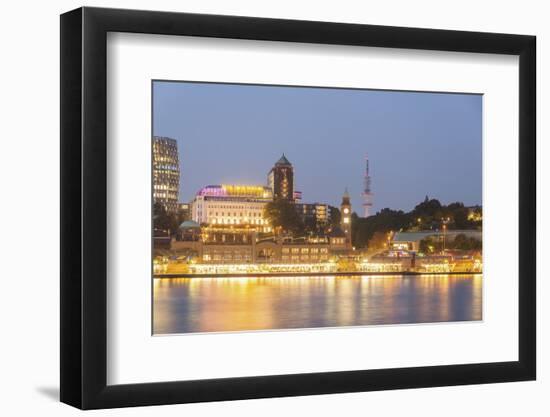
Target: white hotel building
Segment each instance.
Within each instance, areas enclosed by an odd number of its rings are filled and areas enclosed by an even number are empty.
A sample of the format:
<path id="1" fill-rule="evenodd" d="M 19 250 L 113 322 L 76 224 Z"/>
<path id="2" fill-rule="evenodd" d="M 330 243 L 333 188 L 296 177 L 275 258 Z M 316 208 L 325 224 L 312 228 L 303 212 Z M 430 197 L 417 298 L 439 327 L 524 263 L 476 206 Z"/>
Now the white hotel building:
<path id="1" fill-rule="evenodd" d="M 270 232 L 271 228 L 267 219 L 265 219 L 263 214 L 265 205 L 269 202 L 273 200 L 273 193 L 270 187 L 264 186 L 238 185 L 209 185 L 199 190 L 196 195 L 192 203 L 192 219 L 199 224 L 207 224 L 211 226 L 222 225 L 248 226 L 263 232 Z"/>

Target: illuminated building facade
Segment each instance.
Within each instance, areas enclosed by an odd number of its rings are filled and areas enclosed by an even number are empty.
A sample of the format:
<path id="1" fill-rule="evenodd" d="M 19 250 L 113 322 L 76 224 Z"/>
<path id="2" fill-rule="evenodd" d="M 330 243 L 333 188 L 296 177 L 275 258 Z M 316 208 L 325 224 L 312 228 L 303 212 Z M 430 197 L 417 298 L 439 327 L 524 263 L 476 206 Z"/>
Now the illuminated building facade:
<path id="1" fill-rule="evenodd" d="M 453 240 L 459 235 L 463 235 L 469 238 L 475 239 L 481 242 L 482 240 L 482 231 L 478 230 L 446 230 L 445 232 L 437 230 L 435 231 L 405 232 L 397 232 L 391 235 L 389 245 L 391 249 L 398 250 L 405 250 L 417 252 L 420 251 L 420 243 L 421 241 L 429 238 L 441 241 L 444 239 Z"/>
<path id="2" fill-rule="evenodd" d="M 176 140 L 165 137 L 154 136 L 152 145 L 153 149 L 153 202 L 162 204 L 169 213 L 176 213 L 178 209 L 178 200 L 180 180 L 179 160 L 177 144 Z"/>
<path id="3" fill-rule="evenodd" d="M 199 241 L 188 237 L 174 240 L 173 239 L 171 249 L 181 252 L 192 250 L 197 258 L 199 264 L 238 264 L 243 263 L 266 264 L 302 264 L 324 262 L 328 262 L 333 254 L 339 251 L 344 247 L 343 243 L 326 238 L 314 238 L 310 240 L 294 240 L 272 239 L 258 240 L 255 232 L 244 232 L 227 228 L 223 230 L 219 228 L 215 229 L 208 228 L 208 233 L 203 232 Z"/>
<path id="4" fill-rule="evenodd" d="M 283 200 L 294 201 L 294 172 L 293 167 L 284 154 L 282 156 L 275 164 L 268 174 L 268 183 L 273 192 L 274 198 Z"/>
<path id="5" fill-rule="evenodd" d="M 199 190 L 196 195 L 191 205 L 192 220 L 200 224 L 206 224 L 210 226 L 245 226 L 252 227 L 256 230 L 264 232 L 270 232 L 271 228 L 268 221 L 264 216 L 264 208 L 267 203 L 273 200 L 273 194 L 271 188 L 264 186 L 242 185 L 209 185 Z"/>
<path id="6" fill-rule="evenodd" d="M 319 229 L 329 224 L 329 207 L 327 204 L 317 203 L 296 203 L 295 206 L 297 212 L 305 224 L 314 225 Z"/>

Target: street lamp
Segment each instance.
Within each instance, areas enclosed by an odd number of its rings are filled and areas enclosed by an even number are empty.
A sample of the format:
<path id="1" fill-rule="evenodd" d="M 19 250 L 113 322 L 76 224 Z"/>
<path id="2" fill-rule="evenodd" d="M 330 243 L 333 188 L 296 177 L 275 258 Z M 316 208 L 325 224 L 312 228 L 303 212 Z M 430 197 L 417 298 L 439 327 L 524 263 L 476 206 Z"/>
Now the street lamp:
<path id="1" fill-rule="evenodd" d="M 387 235 L 387 244 L 388 250 L 391 246 L 390 244 L 391 240 L 391 239 L 393 232 L 390 230 Z"/>
<path id="2" fill-rule="evenodd" d="M 451 222 L 449 217 L 446 218 L 442 218 L 441 220 L 442 222 L 443 236 L 443 252 L 445 252 L 446 248 L 446 237 L 447 223 Z"/>

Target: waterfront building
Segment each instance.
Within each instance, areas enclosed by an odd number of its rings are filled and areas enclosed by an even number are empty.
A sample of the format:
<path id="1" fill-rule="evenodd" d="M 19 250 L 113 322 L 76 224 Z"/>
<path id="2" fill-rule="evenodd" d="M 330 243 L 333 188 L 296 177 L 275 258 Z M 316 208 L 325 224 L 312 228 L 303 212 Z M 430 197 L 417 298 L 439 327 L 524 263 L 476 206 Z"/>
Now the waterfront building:
<path id="1" fill-rule="evenodd" d="M 285 263 L 308 263 L 325 262 L 328 260 L 331 253 L 331 249 L 330 244 L 326 243 L 313 244 L 309 243 L 288 243 L 282 245 L 280 249 L 280 262 Z"/>
<path id="2" fill-rule="evenodd" d="M 191 220 L 187 220 L 182 222 L 178 228 L 176 235 L 176 241 L 188 241 L 195 242 L 200 240 L 201 234 L 201 229 L 198 223 Z"/>
<path id="3" fill-rule="evenodd" d="M 308 239 L 274 238 L 258 239 L 256 232 L 246 229 L 216 228 L 212 227 L 202 228 L 200 240 L 194 240 L 194 232 L 196 225 L 182 225 L 190 237 L 183 239 L 176 237 L 172 242 L 171 249 L 177 253 L 187 255 L 193 253 L 198 264 L 239 264 L 243 263 L 264 264 L 302 264 L 328 262 L 333 255 L 342 253 L 344 239 L 336 240 L 320 237 Z"/>
<path id="4" fill-rule="evenodd" d="M 329 233 L 329 240 L 332 247 L 334 251 L 338 251 L 347 250 L 351 241 L 348 241 L 348 236 L 341 227 L 336 226 L 332 228 L 332 229 Z"/>
<path id="5" fill-rule="evenodd" d="M 390 248 L 397 250 L 419 251 L 420 243 L 423 239 L 431 238 L 443 240 L 444 238 L 449 241 L 454 239 L 458 235 L 462 234 L 469 238 L 473 238 L 482 242 L 482 232 L 478 230 L 450 230 L 446 229 L 444 230 L 412 232 L 397 232 L 391 235 Z"/>
<path id="6" fill-rule="evenodd" d="M 200 189 L 197 193 L 191 205 L 191 216 L 194 221 L 202 225 L 204 224 L 214 226 L 248 226 L 258 231 L 265 232 L 271 231 L 271 227 L 268 220 L 264 217 L 264 210 L 265 206 L 268 202 L 273 201 L 273 194 L 271 188 L 265 186 L 249 185 L 210 185 Z"/>
<path id="7" fill-rule="evenodd" d="M 154 136 L 152 145 L 153 151 L 153 202 L 162 204 L 168 213 L 176 213 L 178 209 L 178 200 L 180 181 L 179 156 L 178 155 L 177 141 L 167 137 Z"/>
<path id="8" fill-rule="evenodd" d="M 318 230 L 328 225 L 329 219 L 329 207 L 327 204 L 319 203 L 296 203 L 295 206 L 298 214 L 306 225 L 314 225 Z"/>
<path id="9" fill-rule="evenodd" d="M 292 164 L 291 164 L 283 153 L 282 157 L 278 160 L 268 174 L 268 183 L 273 192 L 274 199 L 282 199 L 294 202 L 294 173 Z"/>
<path id="10" fill-rule="evenodd" d="M 249 263 L 254 262 L 254 253 L 252 245 L 240 245 L 210 244 L 202 246 L 203 250 L 202 254 L 201 263 L 206 264 L 230 264 Z"/>
<path id="11" fill-rule="evenodd" d="M 351 219 L 352 210 L 350 196 L 348 192 L 347 187 L 342 198 L 341 209 L 340 207 L 341 215 L 341 228 L 344 233 L 346 241 L 346 244 L 351 245 L 352 238 Z"/>

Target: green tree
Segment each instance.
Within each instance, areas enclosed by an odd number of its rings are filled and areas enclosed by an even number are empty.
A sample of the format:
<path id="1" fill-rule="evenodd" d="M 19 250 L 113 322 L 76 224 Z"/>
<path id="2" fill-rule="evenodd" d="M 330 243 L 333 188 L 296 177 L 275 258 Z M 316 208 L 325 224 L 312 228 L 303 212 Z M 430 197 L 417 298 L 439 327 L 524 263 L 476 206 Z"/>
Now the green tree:
<path id="1" fill-rule="evenodd" d="M 464 234 L 458 234 L 455 238 L 451 245 L 451 247 L 455 249 L 468 250 L 482 250 L 482 243 L 481 241 L 471 237 L 469 238 Z"/>
<path id="2" fill-rule="evenodd" d="M 278 199 L 271 202 L 267 203 L 264 209 L 264 217 L 268 219 L 271 225 L 276 229 L 281 229 L 286 232 L 290 232 L 296 235 L 299 234 L 304 233 L 305 227 L 300 217 L 297 212 L 294 204 L 284 199 Z"/>
<path id="3" fill-rule="evenodd" d="M 438 212 L 441 212 L 442 206 L 440 202 L 436 199 L 429 199 L 427 195 L 425 199 L 422 203 L 416 205 L 412 213 L 414 215 L 417 217 L 435 217 Z"/>
<path id="4" fill-rule="evenodd" d="M 397 231 L 405 229 L 409 227 L 411 222 L 411 215 L 400 210 L 398 211 L 385 208 L 373 215 L 366 218 L 357 217 L 352 223 L 352 235 L 353 245 L 359 248 L 365 247 L 377 231 L 386 234 L 391 231 Z"/>
<path id="5" fill-rule="evenodd" d="M 316 218 L 309 216 L 311 217 L 308 217 L 304 220 L 303 225 L 304 231 L 309 232 L 314 232 L 318 231 L 317 223 Z"/>
<path id="6" fill-rule="evenodd" d="M 340 211 L 337 207 L 331 206 L 329 206 L 330 220 L 330 225 L 334 227 L 340 225 L 341 219 L 341 215 Z"/>
<path id="7" fill-rule="evenodd" d="M 419 243 L 419 251 L 427 254 L 440 252 L 443 248 L 443 245 L 441 240 L 432 238 L 433 237 L 427 237 L 429 238 L 422 239 Z"/>
<path id="8" fill-rule="evenodd" d="M 177 215 L 173 214 L 167 212 L 165 207 L 163 204 L 156 202 L 153 207 L 153 223 L 154 229 L 159 230 L 164 230 L 168 231 L 171 235 L 176 233 L 179 225 Z"/>
<path id="9" fill-rule="evenodd" d="M 378 231 L 373 233 L 373 235 L 368 242 L 367 246 L 369 250 L 370 251 L 386 249 L 387 248 L 388 238 L 388 234 L 384 232 Z"/>

